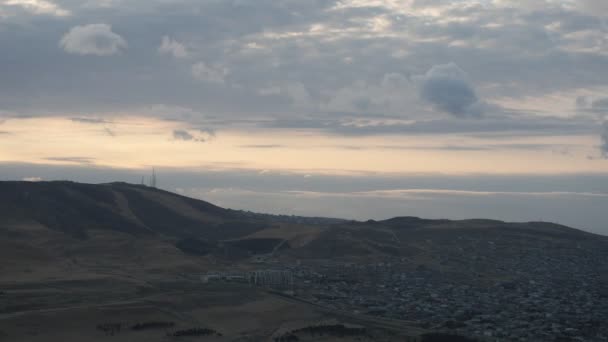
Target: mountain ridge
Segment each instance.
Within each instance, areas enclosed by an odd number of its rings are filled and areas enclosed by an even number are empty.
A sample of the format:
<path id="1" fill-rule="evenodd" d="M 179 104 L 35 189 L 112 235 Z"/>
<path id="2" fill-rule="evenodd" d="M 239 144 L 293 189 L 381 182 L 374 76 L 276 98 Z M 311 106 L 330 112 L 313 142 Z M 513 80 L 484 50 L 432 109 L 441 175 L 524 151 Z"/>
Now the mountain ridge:
<path id="1" fill-rule="evenodd" d="M 65 204 L 81 210 L 109 226 L 113 223 L 106 215 L 113 212 L 118 218 L 114 218 L 119 225 L 112 228 L 120 230 L 122 228 L 131 233 L 144 233 L 151 228 L 142 222 L 142 217 L 157 213 L 153 209 L 161 210 L 167 215 L 167 209 L 172 212 L 172 218 L 177 212 L 179 222 L 188 219 L 201 222 L 210 222 L 244 220 L 253 220 L 257 222 L 300 220 L 320 221 L 320 224 L 351 224 L 360 225 L 365 223 L 398 227 L 418 227 L 442 224 L 465 223 L 472 226 L 495 225 L 526 225 L 566 231 L 597 235 L 574 228 L 551 222 L 509 222 L 491 219 L 467 219 L 461 220 L 439 219 L 428 219 L 410 216 L 399 216 L 383 220 L 359 221 L 335 218 L 277 215 L 222 208 L 206 201 L 193 198 L 165 190 L 126 182 L 114 182 L 97 184 L 68 181 L 44 181 L 40 182 L 18 181 L 0 181 L 0 201 L 2 218 L 40 218 L 44 216 L 42 224 L 48 223 L 51 228 L 63 229 L 74 234 L 82 233 L 79 229 L 69 228 L 61 224 L 61 215 L 50 213 L 51 210 L 66 211 Z M 121 211 L 121 196 L 127 197 L 122 209 L 126 205 L 135 215 L 135 219 L 127 212 Z M 93 201 L 99 208 L 99 212 L 93 211 L 89 206 Z M 82 225 L 89 223 L 78 214 L 77 219 L 83 219 Z M 67 214 L 77 214 L 74 210 L 68 210 Z M 52 222 L 48 217 L 60 219 Z M 141 231 L 137 228 L 149 228 Z M 168 229 L 164 233 L 172 233 Z M 143 213 L 144 209 L 151 210 Z M 44 208 L 44 204 L 50 207 Z"/>
<path id="2" fill-rule="evenodd" d="M 608 238 L 557 224 L 542 222 L 512 223 L 486 219 L 452 220 L 443 219 L 435 220 L 404 216 L 378 221 L 359 221 L 262 214 L 222 208 L 204 201 L 145 186 L 123 183 L 88 184 L 63 181 L 51 182 L 0 182 L 0 250 L 4 250 L 4 263 L 0 263 L 7 276 L 14 271 L 21 272 L 24 261 L 32 268 L 39 267 L 43 269 L 50 267 L 89 269 L 128 269 L 139 266 L 142 270 L 159 270 L 166 264 L 178 265 L 174 269 L 200 269 L 200 264 L 256 262 L 260 260 L 279 260 L 290 263 L 299 260 L 343 260 L 349 262 L 382 260 L 393 258 L 408 260 L 413 265 L 441 266 L 443 259 L 459 259 L 472 253 L 499 260 L 512 258 L 521 253 L 542 248 L 555 253 L 566 250 L 576 255 L 578 249 L 607 248 Z"/>

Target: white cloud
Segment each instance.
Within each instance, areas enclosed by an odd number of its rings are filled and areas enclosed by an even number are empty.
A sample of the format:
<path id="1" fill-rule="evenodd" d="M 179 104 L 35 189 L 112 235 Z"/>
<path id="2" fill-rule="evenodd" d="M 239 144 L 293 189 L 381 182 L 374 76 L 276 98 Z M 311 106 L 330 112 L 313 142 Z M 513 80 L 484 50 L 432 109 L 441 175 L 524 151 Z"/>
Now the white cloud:
<path id="1" fill-rule="evenodd" d="M 67 33 L 63 37 L 60 42 L 60 46 L 68 53 L 83 55 L 87 55 L 108 56 L 117 54 L 128 47 L 126 40 L 119 35 L 113 32 L 111 26 L 104 24 L 91 24 L 83 26 L 75 26 Z"/>
<path id="2" fill-rule="evenodd" d="M 161 54 L 170 55 L 176 58 L 183 58 L 188 57 L 189 54 L 185 46 L 181 43 L 175 40 L 168 36 L 163 36 L 162 39 L 161 44 L 158 49 L 158 52 Z"/>
<path id="3" fill-rule="evenodd" d="M 22 8 L 34 14 L 45 15 L 50 15 L 59 17 L 63 17 L 71 15 L 70 11 L 62 8 L 56 4 L 52 2 L 44 0 L 7 0 L 3 3 L 8 6 L 17 6 Z"/>
<path id="4" fill-rule="evenodd" d="M 200 61 L 192 66 L 192 75 L 198 80 L 207 82 L 212 83 L 220 84 L 224 84 L 226 80 L 226 76 L 229 74 L 229 70 L 222 66 L 209 66 L 204 62 Z"/>

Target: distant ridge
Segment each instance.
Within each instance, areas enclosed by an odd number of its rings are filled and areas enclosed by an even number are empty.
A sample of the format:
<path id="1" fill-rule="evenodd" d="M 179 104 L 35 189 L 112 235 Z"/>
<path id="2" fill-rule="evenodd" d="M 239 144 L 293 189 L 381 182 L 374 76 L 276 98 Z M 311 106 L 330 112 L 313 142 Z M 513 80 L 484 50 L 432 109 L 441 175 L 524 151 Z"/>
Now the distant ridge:
<path id="1" fill-rule="evenodd" d="M 288 263 L 306 259 L 343 261 L 347 263 L 381 263 L 387 260 L 404 260 L 410 266 L 466 274 L 474 264 L 489 276 L 501 274 L 492 265 L 533 255 L 566 260 L 571 256 L 594 259 L 593 252 L 608 249 L 608 238 L 552 223 L 539 222 L 511 223 L 494 220 L 476 219 L 455 221 L 444 219 L 435 220 L 404 216 L 380 221 L 361 221 L 262 214 L 221 208 L 210 203 L 155 188 L 125 183 L 87 184 L 63 181 L 51 182 L 0 182 L 0 279 L 25 273 L 37 279 L 76 272 L 83 274 L 114 274 L 120 270 L 127 276 L 132 272 L 201 272 L 210 264 L 257 263 L 266 260 L 280 260 Z"/>
<path id="2" fill-rule="evenodd" d="M 455 221 L 444 219 L 437 220 L 406 216 L 377 221 L 360 222 L 338 219 L 261 214 L 245 211 L 225 209 L 204 201 L 144 185 L 116 182 L 100 184 L 90 184 L 67 181 L 35 182 L 19 181 L 1 181 L 0 186 L 0 222 L 13 221 L 35 221 L 51 229 L 63 232 L 74 236 L 85 237 L 88 228 L 110 230 L 133 234 L 161 234 L 178 237 L 193 236 L 206 236 L 210 238 L 222 238 L 254 233 L 255 229 L 235 229 L 240 231 L 218 231 L 224 225 L 233 226 L 236 222 L 243 226 L 268 225 L 279 222 L 284 222 L 312 225 L 352 225 L 356 226 L 367 225 L 401 228 L 419 229 L 426 227 L 474 227 L 524 229 L 549 234 L 592 235 L 575 229 L 557 224 L 543 222 L 513 223 L 484 219 L 475 219 Z"/>

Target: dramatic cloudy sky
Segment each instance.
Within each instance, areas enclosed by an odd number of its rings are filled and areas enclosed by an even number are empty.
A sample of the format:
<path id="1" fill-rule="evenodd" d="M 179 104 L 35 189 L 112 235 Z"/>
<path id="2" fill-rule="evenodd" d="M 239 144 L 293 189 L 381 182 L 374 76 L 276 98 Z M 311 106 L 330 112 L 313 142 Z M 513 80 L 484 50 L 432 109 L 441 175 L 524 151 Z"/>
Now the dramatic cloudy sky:
<path id="1" fill-rule="evenodd" d="M 91 182 L 120 181 L 137 182 L 155 166 L 161 187 L 230 207 L 285 214 L 336 216 L 361 219 L 408 215 L 455 218 L 484 217 L 521 221 L 547 219 L 608 235 L 608 2 L 602 0 L 61 0 L 0 0 L 0 179 L 68 179 Z"/>

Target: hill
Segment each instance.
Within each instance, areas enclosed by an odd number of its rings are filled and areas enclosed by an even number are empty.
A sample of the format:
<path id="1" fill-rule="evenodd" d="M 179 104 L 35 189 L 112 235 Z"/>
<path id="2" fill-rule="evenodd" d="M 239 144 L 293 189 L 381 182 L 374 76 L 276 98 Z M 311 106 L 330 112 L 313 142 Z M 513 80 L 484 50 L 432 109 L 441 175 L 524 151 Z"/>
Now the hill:
<path id="1" fill-rule="evenodd" d="M 0 218 L 4 221 L 35 221 L 51 229 L 82 238 L 86 237 L 88 229 L 101 229 L 127 233 L 135 235 L 143 235 L 152 233 L 179 236 L 196 234 L 216 228 L 221 223 L 242 218 L 242 214 L 215 206 L 209 203 L 148 187 L 123 183 L 116 183 L 95 185 L 70 182 L 0 182 Z"/>
<path id="2" fill-rule="evenodd" d="M 108 245 L 104 239 L 117 239 L 123 243 L 137 244 L 143 241 L 154 241 L 176 247 L 182 254 L 195 256 L 216 255 L 231 260 L 260 255 L 282 255 L 300 258 L 377 258 L 426 254 L 435 247 L 441 249 L 438 254 L 447 252 L 457 239 L 477 237 L 497 245 L 549 241 L 568 244 L 606 241 L 606 238 L 563 226 L 544 222 L 514 223 L 482 219 L 457 221 L 424 219 L 413 217 L 399 217 L 386 220 L 361 222 L 332 219 L 267 215 L 221 208 L 210 203 L 154 188 L 124 183 L 86 184 L 62 181 L 58 182 L 0 182 L 0 233 L 5 237 L 4 244 L 14 243 L 27 249 L 42 246 L 35 243 L 41 239 L 69 240 L 68 246 L 89 246 L 87 253 L 102 252 L 104 247 L 111 248 L 121 244 Z M 40 255 L 57 252 L 52 250 L 41 250 Z"/>
<path id="3" fill-rule="evenodd" d="M 1 274 L 8 277 L 18 271 L 23 276 L 50 276 L 54 269 L 93 273 L 111 269 L 115 272 L 174 271 L 184 269 L 201 269 L 201 265 L 211 262 L 235 263 L 272 260 L 319 260 L 370 261 L 396 258 L 407 260 L 411 266 L 454 268 L 457 273 L 461 266 L 457 261 L 479 255 L 485 260 L 484 269 L 493 262 L 502 263 L 523 252 L 546 247 L 547 256 L 557 251 L 563 255 L 575 254 L 582 249 L 602 249 L 607 238 L 560 225 L 542 222 L 516 223 L 480 219 L 459 221 L 422 219 L 414 217 L 399 217 L 386 220 L 361 222 L 331 219 L 266 215 L 221 208 L 207 202 L 149 187 L 124 183 L 114 183 L 94 185 L 69 182 L 0 182 L 0 246 L 4 260 L 0 265 Z M 25 263 L 29 270 L 22 270 Z"/>
<path id="4" fill-rule="evenodd" d="M 540 222 L 514 223 L 483 219 L 453 221 L 405 217 L 363 222 L 334 219 L 268 215 L 221 208 L 209 203 L 146 186 L 118 183 L 93 185 L 68 182 L 0 182 L 0 340 L 39 341 L 104 340 L 123 326 L 139 327 L 120 334 L 119 340 L 167 340 L 163 329 L 175 334 L 222 332 L 225 336 L 214 335 L 210 340 L 269 340 L 275 338 L 314 340 L 311 333 L 348 334 L 355 340 L 403 341 L 434 331 L 505 340 L 567 340 L 572 337 L 590 341 L 602 340 L 608 332 L 598 323 L 608 318 L 608 238 L 552 223 Z M 201 274 L 217 282 L 202 284 Z"/>

